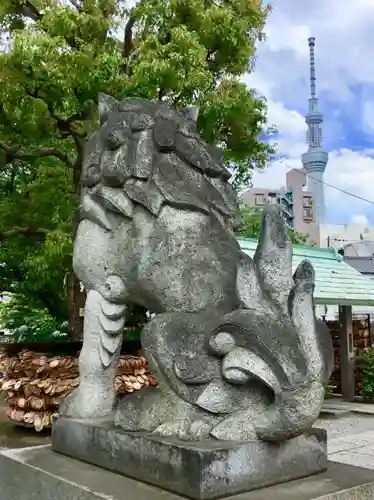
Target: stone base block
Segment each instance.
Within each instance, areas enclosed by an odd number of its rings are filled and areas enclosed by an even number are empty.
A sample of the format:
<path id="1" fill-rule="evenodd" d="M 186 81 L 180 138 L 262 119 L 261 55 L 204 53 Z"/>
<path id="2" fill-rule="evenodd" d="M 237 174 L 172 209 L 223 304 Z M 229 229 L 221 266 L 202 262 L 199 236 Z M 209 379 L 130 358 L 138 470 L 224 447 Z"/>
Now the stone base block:
<path id="1" fill-rule="evenodd" d="M 125 432 L 116 428 L 109 422 L 88 421 L 60 418 L 54 423 L 52 437 L 52 449 L 57 452 L 138 480 L 195 500 L 207 500 L 229 496 L 312 475 L 323 471 L 327 468 L 326 431 L 321 429 L 314 429 L 309 433 L 280 444 L 275 444 L 253 441 L 243 443 L 216 441 L 211 440 L 193 443 L 189 443 L 170 438 L 159 438 L 146 434 Z"/>
<path id="2" fill-rule="evenodd" d="M 181 500 L 185 498 L 122 476 L 86 463 L 81 462 L 53 452 L 49 446 L 0 451 L 0 470 L 1 500 L 128 500 Z M 329 462 L 327 471 L 314 476 L 230 497 L 231 500 L 372 500 L 374 496 L 374 471 L 343 464 Z"/>

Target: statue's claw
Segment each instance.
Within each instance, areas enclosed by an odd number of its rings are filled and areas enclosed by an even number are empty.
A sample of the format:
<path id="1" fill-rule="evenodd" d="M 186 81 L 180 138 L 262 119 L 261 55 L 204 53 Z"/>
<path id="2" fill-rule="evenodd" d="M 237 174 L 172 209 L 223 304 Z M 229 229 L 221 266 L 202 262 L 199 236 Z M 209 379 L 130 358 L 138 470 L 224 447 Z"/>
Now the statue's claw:
<path id="1" fill-rule="evenodd" d="M 203 420 L 198 420 L 192 421 L 185 419 L 178 419 L 172 421 L 166 422 L 156 428 L 153 433 L 155 435 L 167 437 L 171 437 L 172 436 L 184 441 L 196 441 L 208 438 L 211 430 L 211 424 Z"/>
<path id="2" fill-rule="evenodd" d="M 154 430 L 153 434 L 158 436 L 169 437 L 173 436 L 177 437 L 182 440 L 186 438 L 188 434 L 189 422 L 186 420 L 175 420 L 173 421 L 169 421 L 165 422 L 159 426 Z"/>

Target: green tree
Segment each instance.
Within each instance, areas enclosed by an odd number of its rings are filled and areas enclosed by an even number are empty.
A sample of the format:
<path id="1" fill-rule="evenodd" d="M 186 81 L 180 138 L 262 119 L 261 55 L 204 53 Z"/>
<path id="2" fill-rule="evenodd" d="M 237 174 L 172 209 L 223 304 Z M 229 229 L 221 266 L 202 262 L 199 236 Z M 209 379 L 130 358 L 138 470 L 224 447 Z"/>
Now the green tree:
<path id="1" fill-rule="evenodd" d="M 10 49 L 2 54 L 0 60 L 1 149 L 5 152 L 5 160 L 53 156 L 73 171 L 78 182 L 85 139 L 92 128 L 96 126 L 96 103 L 98 92 L 110 93 L 116 97 L 133 96 L 167 100 L 179 108 L 191 103 L 200 105 L 199 128 L 206 141 L 224 146 L 227 161 L 235 165 L 237 173 L 236 183 L 247 181 L 254 166 L 263 169 L 273 152 L 271 145 L 258 139 L 266 130 L 266 102 L 241 82 L 241 76 L 253 67 L 256 41 L 263 39 L 263 28 L 269 8 L 259 0 L 235 0 L 220 3 L 210 0 L 141 0 L 131 9 L 123 8 L 121 0 L 3 0 L 0 7 L 0 18 L 3 34 L 10 34 Z"/>
<path id="2" fill-rule="evenodd" d="M 250 238 L 258 238 L 260 234 L 261 225 L 262 213 L 261 209 L 253 207 L 247 205 L 243 205 L 240 209 L 240 224 L 235 233 L 239 236 Z M 306 244 L 309 236 L 298 232 L 294 228 L 289 228 L 288 230 L 290 238 L 293 244 Z"/>
<path id="3" fill-rule="evenodd" d="M 64 282 L 69 269 L 71 249 L 71 209 L 74 199 L 71 189 L 70 172 L 60 166 L 51 157 L 50 162 L 54 161 L 55 165 L 43 165 L 36 168 L 32 165 L 20 165 L 10 164 L 3 168 L 0 177 L 0 218 L 2 229 L 0 236 L 0 290 L 18 296 L 23 296 L 33 308 L 37 307 L 47 310 L 50 315 L 58 321 L 63 321 L 67 319 L 66 298 Z"/>
<path id="4" fill-rule="evenodd" d="M 19 342 L 47 341 L 53 339 L 63 340 L 67 335 L 66 329 L 67 322 L 59 322 L 49 314 L 48 310 L 40 308 L 40 304 L 31 302 L 25 295 L 13 295 L 8 302 L 0 303 L 0 320 L 2 328 L 12 331 L 12 341 Z"/>
<path id="5" fill-rule="evenodd" d="M 49 297 L 51 281 L 46 275 L 52 273 L 57 282 L 70 267 L 71 231 L 68 225 L 77 202 L 73 193 L 78 194 L 85 140 L 98 125 L 97 96 L 100 91 L 117 97 L 134 96 L 165 100 L 178 107 L 196 103 L 200 108 L 198 127 L 206 141 L 223 147 L 227 164 L 235 166 L 235 188 L 249 181 L 253 168 L 264 168 L 274 152 L 270 143 L 259 140 L 266 132 L 266 102 L 240 80 L 244 73 L 251 70 L 254 62 L 256 41 L 263 39 L 263 29 L 269 9 L 261 0 L 232 0 L 228 3 L 209 0 L 140 0 L 134 7 L 126 8 L 121 0 L 2 0 L 0 6 L 0 30 L 7 47 L 0 55 L 0 149 L 3 153 L 0 159 L 1 175 L 8 171 L 18 179 L 26 174 L 40 183 L 39 202 L 50 194 L 57 212 L 61 202 L 64 207 L 62 218 L 45 221 L 37 206 L 29 206 L 27 195 L 23 201 L 23 210 L 31 215 L 16 222 L 23 232 L 14 230 L 12 217 L 0 213 L 0 231 L 7 240 L 6 248 L 25 246 L 25 253 L 19 260 L 34 268 L 26 272 Z M 38 173 L 45 170 L 62 172 L 64 187 L 54 179 L 54 193 L 46 189 Z M 70 271 L 68 303 L 74 302 L 79 286 Z M 69 328 L 77 333 L 81 323 L 76 312 Z M 55 295 L 61 295 L 64 286 L 55 283 Z M 35 241 L 43 232 L 38 229 L 46 229 L 44 240 Z M 70 306 L 69 319 L 74 314 Z M 65 213 L 65 201 L 69 210 Z M 9 242 L 16 237 L 17 243 Z"/>

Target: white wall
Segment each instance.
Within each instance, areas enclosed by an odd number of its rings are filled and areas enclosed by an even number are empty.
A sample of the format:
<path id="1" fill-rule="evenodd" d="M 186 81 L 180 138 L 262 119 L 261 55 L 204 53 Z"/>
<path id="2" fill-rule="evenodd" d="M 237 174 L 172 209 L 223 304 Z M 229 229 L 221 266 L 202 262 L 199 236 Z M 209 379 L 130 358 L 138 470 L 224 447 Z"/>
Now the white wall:
<path id="1" fill-rule="evenodd" d="M 370 241 L 374 241 L 374 226 L 367 226 L 356 224 L 339 225 L 327 224 L 322 224 L 320 227 L 320 245 L 323 249 L 329 246 L 338 249 L 343 247 L 348 244 L 358 242 L 362 239 Z"/>

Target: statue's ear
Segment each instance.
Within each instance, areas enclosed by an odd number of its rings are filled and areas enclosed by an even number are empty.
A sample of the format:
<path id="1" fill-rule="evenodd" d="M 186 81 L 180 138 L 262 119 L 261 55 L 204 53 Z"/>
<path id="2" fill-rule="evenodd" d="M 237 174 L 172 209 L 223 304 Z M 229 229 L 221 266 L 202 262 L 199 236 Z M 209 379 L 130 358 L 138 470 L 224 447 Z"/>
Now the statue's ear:
<path id="1" fill-rule="evenodd" d="M 199 106 L 195 106 L 189 105 L 182 110 L 183 113 L 186 117 L 194 122 L 197 122 L 198 117 L 199 113 Z"/>
<path id="2" fill-rule="evenodd" d="M 114 111 L 118 108 L 119 102 L 111 96 L 108 95 L 103 93 L 99 93 L 98 96 L 98 108 L 100 123 L 102 125 L 107 121 L 109 113 Z"/>

